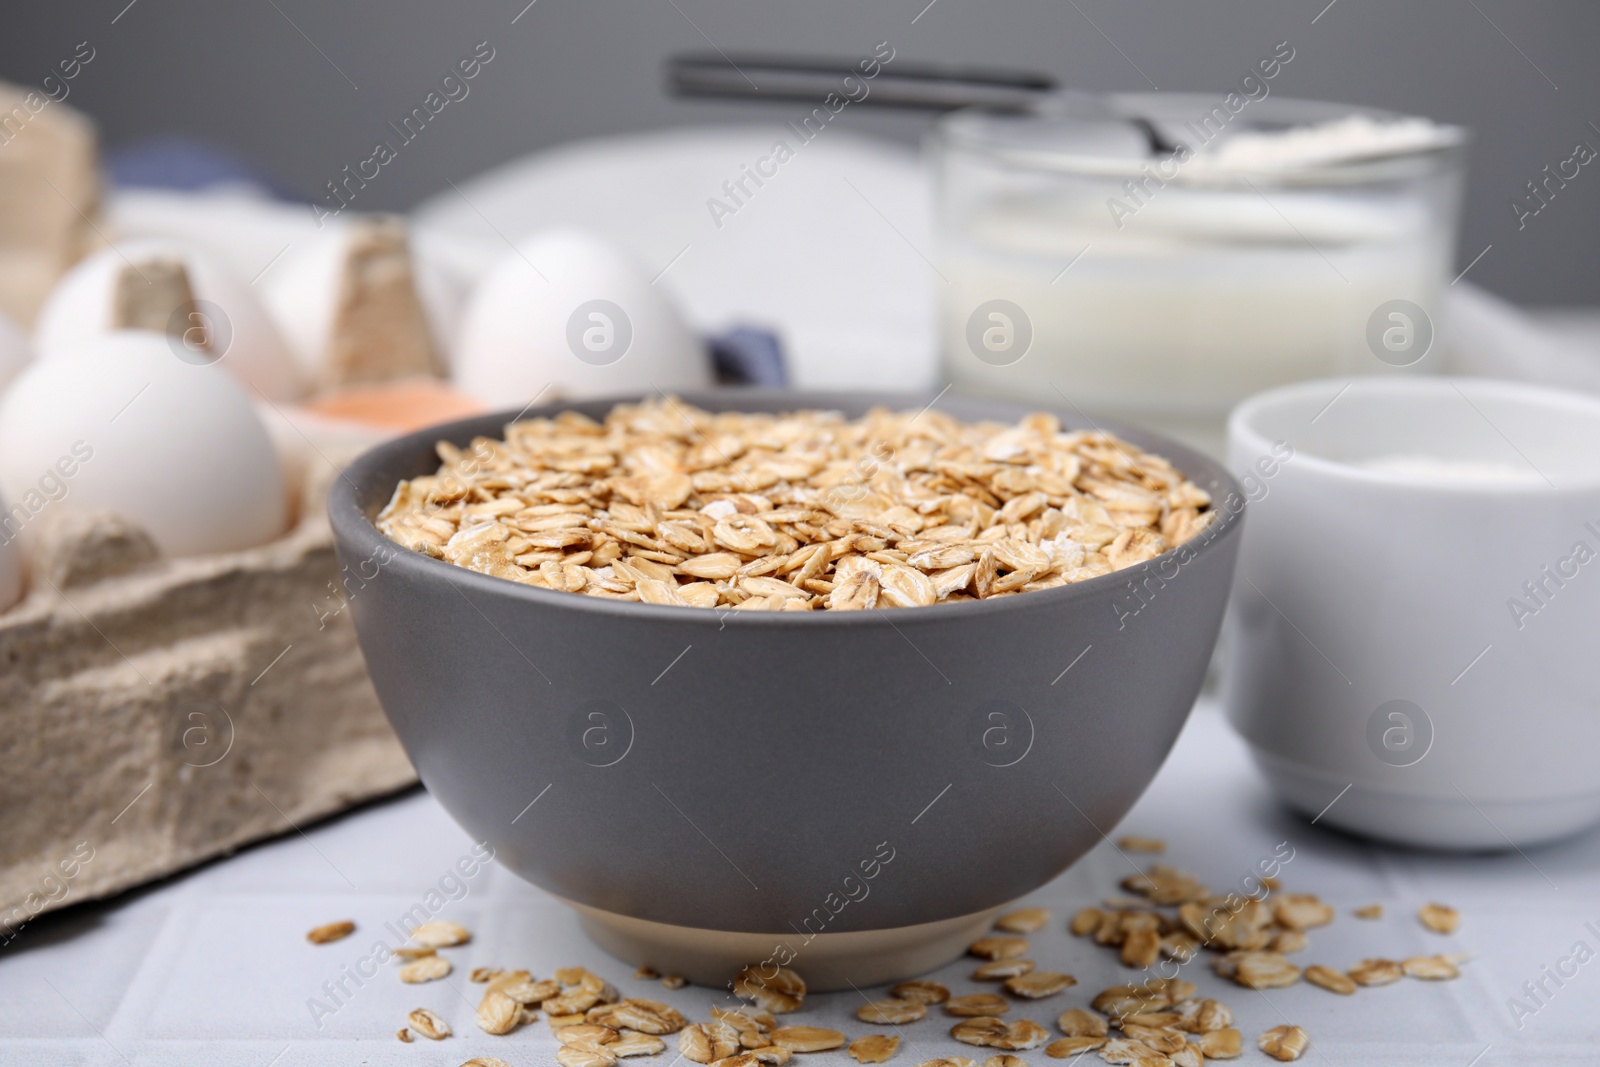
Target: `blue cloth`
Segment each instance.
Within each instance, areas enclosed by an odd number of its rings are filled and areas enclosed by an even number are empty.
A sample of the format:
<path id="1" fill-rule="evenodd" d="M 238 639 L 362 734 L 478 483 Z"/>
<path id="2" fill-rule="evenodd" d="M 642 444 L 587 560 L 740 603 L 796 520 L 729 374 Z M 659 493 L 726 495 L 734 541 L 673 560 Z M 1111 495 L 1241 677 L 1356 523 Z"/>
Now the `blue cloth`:
<path id="1" fill-rule="evenodd" d="M 126 188 L 150 188 L 195 191 L 222 184 L 249 186 L 272 198 L 301 203 L 305 199 L 277 176 L 213 142 L 180 134 L 171 134 L 142 139 L 108 152 L 107 164 L 114 185 Z"/>
<path id="2" fill-rule="evenodd" d="M 788 386 L 789 379 L 780 341 L 772 331 L 747 326 L 738 326 L 708 339 L 718 380 L 725 383 L 777 387 Z"/>

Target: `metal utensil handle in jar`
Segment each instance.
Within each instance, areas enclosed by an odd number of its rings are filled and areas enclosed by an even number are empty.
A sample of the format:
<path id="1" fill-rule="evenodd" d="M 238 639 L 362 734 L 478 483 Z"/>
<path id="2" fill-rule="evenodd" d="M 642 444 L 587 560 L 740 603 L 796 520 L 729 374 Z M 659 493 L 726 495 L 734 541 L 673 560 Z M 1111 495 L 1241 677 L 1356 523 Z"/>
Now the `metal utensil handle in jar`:
<path id="1" fill-rule="evenodd" d="M 1025 110 L 1052 96 L 1069 103 L 1083 115 L 1113 118 L 1136 126 L 1146 138 L 1153 153 L 1166 155 L 1178 147 L 1148 119 L 1133 115 L 1113 115 L 1103 98 L 1091 93 L 1060 92 L 1054 76 L 1032 72 L 901 62 L 890 68 L 882 65 L 872 77 L 872 91 L 853 102 L 875 106 L 941 112 L 973 107 L 1004 111 Z M 858 62 L 845 59 L 753 54 L 688 53 L 670 57 L 666 63 L 667 88 L 676 97 L 798 102 L 819 102 L 840 90 L 842 79 L 866 77 Z"/>
<path id="2" fill-rule="evenodd" d="M 688 53 L 668 58 L 666 65 L 668 87 L 674 96 L 689 98 L 733 98 L 754 100 L 815 102 L 840 89 L 841 78 L 864 76 L 856 61 L 845 59 L 752 54 Z M 1055 78 L 1037 73 L 898 62 L 891 68 L 882 65 L 872 78 L 872 92 L 862 100 L 880 106 L 941 111 L 969 107 L 1012 109 L 1027 107 L 1057 88 Z"/>

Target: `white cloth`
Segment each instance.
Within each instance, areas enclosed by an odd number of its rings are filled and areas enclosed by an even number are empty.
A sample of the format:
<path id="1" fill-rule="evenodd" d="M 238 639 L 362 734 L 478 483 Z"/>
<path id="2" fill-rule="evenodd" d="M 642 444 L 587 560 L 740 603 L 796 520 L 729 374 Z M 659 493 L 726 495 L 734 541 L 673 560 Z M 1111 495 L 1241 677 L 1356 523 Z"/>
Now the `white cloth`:
<path id="1" fill-rule="evenodd" d="M 1553 329 L 1541 316 L 1533 316 L 1481 288 L 1462 282 L 1452 288 L 1448 304 L 1447 368 L 1450 373 L 1468 376 L 1511 379 L 1600 393 L 1600 309 L 1588 314 L 1587 330 L 1574 328 L 1578 316 L 1567 315 L 1568 330 Z"/>

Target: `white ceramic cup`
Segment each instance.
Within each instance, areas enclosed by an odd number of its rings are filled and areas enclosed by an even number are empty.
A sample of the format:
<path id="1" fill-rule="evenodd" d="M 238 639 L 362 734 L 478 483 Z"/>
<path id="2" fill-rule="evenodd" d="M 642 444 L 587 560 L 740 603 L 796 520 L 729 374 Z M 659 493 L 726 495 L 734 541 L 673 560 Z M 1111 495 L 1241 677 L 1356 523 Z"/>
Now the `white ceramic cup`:
<path id="1" fill-rule="evenodd" d="M 1401 843 L 1446 848 L 1503 848 L 1559 838 L 1600 822 L 1600 488 L 1600 399 L 1545 388 L 1486 380 L 1394 377 L 1302 383 L 1258 394 L 1232 411 L 1228 461 L 1251 497 L 1225 637 L 1224 703 L 1271 784 L 1289 805 L 1323 823 Z"/>

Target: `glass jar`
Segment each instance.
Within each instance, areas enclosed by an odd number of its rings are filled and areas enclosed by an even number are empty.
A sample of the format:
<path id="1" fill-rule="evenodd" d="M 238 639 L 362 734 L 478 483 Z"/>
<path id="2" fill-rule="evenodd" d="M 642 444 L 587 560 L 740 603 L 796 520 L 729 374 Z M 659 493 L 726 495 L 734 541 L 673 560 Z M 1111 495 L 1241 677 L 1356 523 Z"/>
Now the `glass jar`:
<path id="1" fill-rule="evenodd" d="M 941 355 L 945 379 L 963 391 L 1068 404 L 1164 432 L 1220 457 L 1226 413 L 1238 400 L 1263 389 L 1310 377 L 1429 372 L 1441 361 L 1432 339 L 1453 258 L 1461 195 L 1465 133 L 1448 127 L 1426 148 L 1291 167 L 1219 167 L 1194 146 L 1242 131 L 1268 133 L 1361 115 L 1387 122 L 1403 116 L 1349 106 L 1274 98 L 1250 101 L 1235 115 L 1207 94 L 1115 95 L 1097 117 L 1066 96 L 1021 113 L 956 112 L 941 120 L 932 143 L 937 169 Z M 1143 117 L 1188 150 L 1154 155 L 1140 126 L 1114 116 Z"/>

